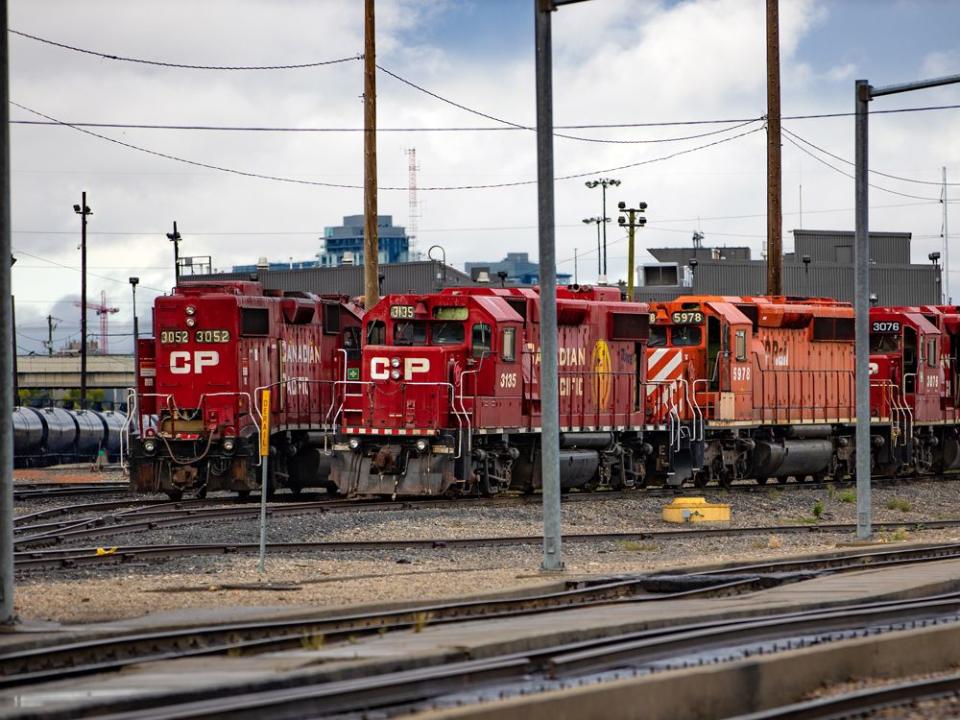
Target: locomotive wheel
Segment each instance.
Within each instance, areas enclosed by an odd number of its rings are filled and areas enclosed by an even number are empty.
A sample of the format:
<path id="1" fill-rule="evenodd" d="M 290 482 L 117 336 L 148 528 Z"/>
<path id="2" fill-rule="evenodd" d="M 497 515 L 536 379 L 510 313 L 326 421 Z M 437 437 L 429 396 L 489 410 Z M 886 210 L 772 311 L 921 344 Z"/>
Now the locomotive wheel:
<path id="1" fill-rule="evenodd" d="M 182 499 L 183 495 L 183 491 L 180 489 L 175 489 L 171 490 L 167 490 L 166 494 L 170 500 L 174 502 L 178 502 Z"/>
<path id="2" fill-rule="evenodd" d="M 239 490 L 237 493 L 239 498 L 243 500 L 245 500 L 249 498 L 251 494 L 251 490 Z"/>
<path id="3" fill-rule="evenodd" d="M 491 483 L 489 477 L 485 475 L 482 475 L 479 481 L 479 486 L 480 494 L 485 497 L 493 497 L 499 494 L 500 491 L 499 484 L 495 482 Z"/>
<path id="4" fill-rule="evenodd" d="M 206 498 L 207 494 L 207 486 L 203 485 L 197 489 L 196 493 L 196 497 L 200 499 Z"/>

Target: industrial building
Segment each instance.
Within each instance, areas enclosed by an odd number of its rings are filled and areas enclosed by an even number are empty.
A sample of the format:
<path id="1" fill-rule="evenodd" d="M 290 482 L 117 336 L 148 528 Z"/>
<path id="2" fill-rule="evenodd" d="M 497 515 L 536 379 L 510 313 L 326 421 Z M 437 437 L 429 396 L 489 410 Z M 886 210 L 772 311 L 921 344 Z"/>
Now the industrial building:
<path id="1" fill-rule="evenodd" d="M 465 262 L 465 271 L 475 280 L 483 278 L 489 278 L 491 282 L 497 282 L 501 277 L 506 284 L 523 285 L 536 285 L 539 281 L 539 264 L 529 260 L 529 254 L 525 252 L 510 252 L 503 260 L 494 262 L 484 261 Z M 566 284 L 570 282 L 571 274 L 557 272 L 557 284 Z"/>
<path id="2" fill-rule="evenodd" d="M 699 244 L 692 247 L 647 248 L 657 262 L 639 266 L 635 299 L 643 301 L 668 300 L 684 294 L 759 295 L 766 293 L 766 260 L 752 258 L 749 247 L 705 247 Z M 783 283 L 785 295 L 828 297 L 853 302 L 853 261 L 854 231 L 798 230 L 793 230 L 794 252 L 784 254 Z M 938 254 L 932 254 L 929 263 L 911 263 L 911 233 L 895 232 L 870 232 L 870 291 L 880 305 L 934 304 L 943 302 L 941 287 L 941 268 Z"/>

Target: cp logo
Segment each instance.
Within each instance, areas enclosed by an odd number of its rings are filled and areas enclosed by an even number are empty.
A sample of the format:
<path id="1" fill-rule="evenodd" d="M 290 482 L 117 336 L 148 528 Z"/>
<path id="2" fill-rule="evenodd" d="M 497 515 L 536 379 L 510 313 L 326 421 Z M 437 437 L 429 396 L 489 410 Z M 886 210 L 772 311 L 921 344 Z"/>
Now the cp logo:
<path id="1" fill-rule="evenodd" d="M 415 374 L 419 374 L 428 372 L 430 368 L 430 363 L 428 358 L 412 358 L 408 357 L 403 359 L 403 379 L 407 381 L 411 381 Z M 390 378 L 390 359 L 383 357 L 373 357 L 370 362 L 370 376 L 372 380 L 384 380 Z"/>
<path id="2" fill-rule="evenodd" d="M 214 350 L 199 350 L 192 353 L 188 351 L 175 351 L 170 353 L 170 372 L 173 374 L 202 374 L 204 367 L 213 367 L 219 364 L 220 358 L 219 352 Z"/>

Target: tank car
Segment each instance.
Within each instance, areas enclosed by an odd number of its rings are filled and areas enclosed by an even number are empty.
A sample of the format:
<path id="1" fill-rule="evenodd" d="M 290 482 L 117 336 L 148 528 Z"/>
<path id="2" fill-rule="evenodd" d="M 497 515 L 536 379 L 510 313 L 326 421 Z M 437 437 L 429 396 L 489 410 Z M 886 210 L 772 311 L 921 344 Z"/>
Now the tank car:
<path id="1" fill-rule="evenodd" d="M 349 495 L 388 495 L 495 494 L 506 488 L 529 492 L 540 486 L 540 298 L 536 288 L 453 288 L 431 294 L 388 295 L 366 313 L 359 376 L 347 383 L 346 392 L 336 418 L 340 435 L 334 448 L 330 478 L 340 492 Z M 646 304 L 621 302 L 618 289 L 573 286 L 557 290 L 561 485 L 564 489 L 629 486 L 635 484 L 645 448 L 638 430 L 644 415 L 644 357 L 649 320 Z"/>
<path id="2" fill-rule="evenodd" d="M 270 389 L 269 486 L 285 485 L 294 491 L 327 483 L 327 457 L 321 451 L 328 441 L 335 397 L 349 373 L 358 371 L 361 308 L 345 297 L 265 290 L 259 283 L 247 281 L 181 283 L 171 295 L 157 298 L 153 311 L 154 338 L 139 342 L 138 383 L 130 445 L 131 489 L 140 492 L 163 492 L 176 499 L 189 489 L 202 496 L 209 490 L 232 490 L 244 495 L 259 487 L 260 403 L 264 389 Z M 149 417 L 156 416 L 152 425 L 146 426 Z"/>

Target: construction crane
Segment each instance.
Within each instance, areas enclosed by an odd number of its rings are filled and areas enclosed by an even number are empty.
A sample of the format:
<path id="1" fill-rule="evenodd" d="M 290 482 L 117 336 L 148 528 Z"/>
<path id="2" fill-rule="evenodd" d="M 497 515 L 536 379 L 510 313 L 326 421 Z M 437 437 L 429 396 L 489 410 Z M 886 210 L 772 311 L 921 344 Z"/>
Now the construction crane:
<path id="1" fill-rule="evenodd" d="M 98 354 L 104 355 L 108 354 L 108 316 L 119 312 L 119 308 L 108 306 L 105 291 L 101 291 L 101 300 L 99 305 L 88 302 L 87 309 L 94 310 L 100 319 L 100 339 L 98 345 Z M 82 302 L 75 302 L 74 305 L 78 307 L 82 307 Z M 86 338 L 81 338 L 81 344 L 86 343 Z"/>

